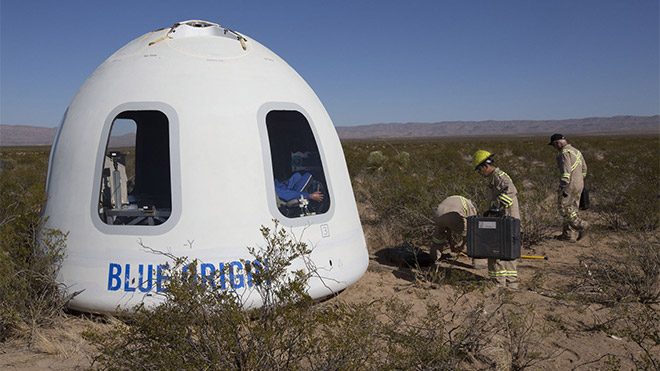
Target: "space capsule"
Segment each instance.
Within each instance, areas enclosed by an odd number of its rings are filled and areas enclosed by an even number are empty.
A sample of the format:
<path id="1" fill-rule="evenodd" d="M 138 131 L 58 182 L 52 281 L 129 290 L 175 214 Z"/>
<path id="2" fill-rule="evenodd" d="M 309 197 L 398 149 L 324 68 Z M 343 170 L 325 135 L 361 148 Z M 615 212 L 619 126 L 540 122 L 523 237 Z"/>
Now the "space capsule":
<path id="1" fill-rule="evenodd" d="M 259 226 L 270 226 L 273 218 L 313 249 L 310 258 L 322 274 L 309 281 L 308 293 L 315 299 L 334 294 L 358 280 L 367 268 L 368 254 L 342 149 L 331 119 L 313 90 L 283 59 L 253 39 L 214 23 L 192 19 L 140 36 L 114 53 L 91 74 L 70 103 L 53 142 L 47 180 L 46 226 L 68 233 L 65 257 L 58 278 L 70 292 L 81 292 L 68 303 L 71 308 L 91 312 L 110 312 L 142 303 L 157 305 L 166 289 L 168 260 L 154 250 L 199 261 L 200 275 L 222 272 L 221 285 L 234 290 L 250 290 L 252 284 L 245 264 L 253 259 L 246 247 L 264 244 Z M 260 304 L 255 295 L 244 304 L 251 308 Z M 303 268 L 303 262 L 294 262 L 292 269 Z"/>

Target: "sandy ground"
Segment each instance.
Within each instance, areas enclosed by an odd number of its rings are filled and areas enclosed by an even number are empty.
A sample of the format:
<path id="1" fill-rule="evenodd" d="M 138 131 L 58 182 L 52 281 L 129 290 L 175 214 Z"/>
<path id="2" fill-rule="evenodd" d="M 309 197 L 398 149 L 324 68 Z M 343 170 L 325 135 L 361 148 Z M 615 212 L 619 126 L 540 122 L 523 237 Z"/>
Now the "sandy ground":
<path id="1" fill-rule="evenodd" d="M 468 311 L 481 302 L 492 307 L 502 300 L 503 295 L 510 301 L 520 306 L 533 305 L 535 323 L 548 329 L 544 335 L 537 339 L 540 343 L 538 350 L 545 354 L 551 354 L 553 358 L 535 365 L 530 369 L 556 370 L 573 369 L 583 370 L 607 368 L 607 354 L 616 356 L 621 362 L 620 369 L 631 369 L 635 366 L 628 360 L 632 352 L 640 352 L 635 344 L 615 334 L 585 329 L 607 314 L 608 309 L 594 304 L 587 306 L 557 298 L 553 290 L 563 287 L 567 280 L 565 272 L 578 264 L 579 256 L 590 249 L 605 248 L 616 236 L 602 234 L 574 244 L 548 239 L 533 250 L 522 252 L 549 256 L 547 260 L 523 260 L 519 265 L 521 289 L 513 292 L 486 284 L 487 269 L 471 269 L 469 257 L 460 256 L 455 260 L 442 261 L 437 268 L 438 272 L 474 283 L 478 288 L 461 295 L 455 285 L 416 280 L 414 275 L 421 271 L 411 269 L 404 261 L 407 257 L 397 248 L 380 248 L 370 241 L 370 267 L 361 280 L 331 300 L 341 300 L 349 302 L 361 302 L 396 298 L 413 305 L 413 310 L 421 315 L 426 309 L 426 303 L 437 302 L 447 306 L 452 311 Z M 0 370 L 68 370 L 85 369 L 90 367 L 93 350 L 82 338 L 82 331 L 97 331 L 110 326 L 97 319 L 69 314 L 55 328 L 41 330 L 32 336 L 32 343 L 25 340 L 16 340 L 0 345 Z M 366 227 L 367 236 L 375 232 Z M 554 322 L 548 318 L 560 318 Z M 426 272 L 436 268 L 426 268 Z"/>
<path id="2" fill-rule="evenodd" d="M 492 309 L 503 300 L 510 301 L 513 305 L 532 306 L 535 328 L 545 327 L 533 340 L 541 342 L 538 351 L 546 355 L 552 355 L 552 359 L 535 364 L 531 369 L 552 370 L 562 369 L 599 370 L 605 368 L 606 357 L 597 362 L 589 363 L 609 354 L 621 359 L 621 369 L 633 369 L 634 365 L 627 361 L 631 353 L 640 351 L 635 344 L 613 334 L 608 334 L 602 331 L 587 331 L 581 330 L 593 325 L 597 319 L 605 316 L 609 309 L 594 304 L 587 306 L 557 299 L 552 288 L 562 287 L 567 280 L 561 273 L 575 266 L 578 257 L 587 249 L 595 248 L 593 242 L 573 244 L 559 241 L 546 241 L 533 253 L 547 256 L 549 260 L 522 260 L 518 265 L 521 284 L 520 291 L 511 291 L 486 284 L 487 269 L 472 269 L 469 257 L 461 256 L 454 261 L 443 261 L 439 266 L 464 280 L 483 283 L 479 288 L 461 296 L 460 300 L 454 301 L 461 292 L 451 285 L 421 283 L 415 280 L 415 271 L 405 266 L 397 266 L 377 257 L 372 258 L 369 270 L 359 282 L 345 291 L 343 300 L 368 301 L 376 299 L 386 300 L 395 297 L 406 303 L 411 303 L 420 315 L 425 311 L 425 302 L 439 302 L 451 307 L 450 311 L 469 311 L 481 302 Z M 560 324 L 545 319 L 549 317 L 562 319 Z M 543 277 L 542 287 L 537 287 L 538 277 Z"/>
<path id="3" fill-rule="evenodd" d="M 0 370 L 80 370 L 89 369 L 92 361 L 93 348 L 83 339 L 82 333 L 87 330 L 93 331 L 106 325 L 101 324 L 84 317 L 75 315 L 69 315 L 64 318 L 52 328 L 42 329 L 36 333 L 26 336 L 32 339 L 16 339 L 4 344 L 0 344 Z"/>

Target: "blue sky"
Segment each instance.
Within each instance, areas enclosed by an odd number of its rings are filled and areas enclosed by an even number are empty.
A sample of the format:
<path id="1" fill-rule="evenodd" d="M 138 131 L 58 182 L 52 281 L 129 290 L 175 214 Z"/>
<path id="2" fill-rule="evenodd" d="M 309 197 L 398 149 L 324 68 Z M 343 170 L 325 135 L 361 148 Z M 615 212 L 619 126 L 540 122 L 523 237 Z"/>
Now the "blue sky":
<path id="1" fill-rule="evenodd" d="M 340 0 L 275 1 L 65 0 L 0 0 L 0 123 L 55 127 L 74 94 L 96 67 L 121 46 L 144 33 L 187 19 L 205 19 L 239 31 L 269 47 L 296 69 L 318 94 L 337 126 L 390 122 L 431 122 L 457 120 L 555 119 L 623 115 L 653 115 L 659 113 L 660 10 L 658 0 L 569 0 L 541 1 L 519 0 L 394 1 Z"/>

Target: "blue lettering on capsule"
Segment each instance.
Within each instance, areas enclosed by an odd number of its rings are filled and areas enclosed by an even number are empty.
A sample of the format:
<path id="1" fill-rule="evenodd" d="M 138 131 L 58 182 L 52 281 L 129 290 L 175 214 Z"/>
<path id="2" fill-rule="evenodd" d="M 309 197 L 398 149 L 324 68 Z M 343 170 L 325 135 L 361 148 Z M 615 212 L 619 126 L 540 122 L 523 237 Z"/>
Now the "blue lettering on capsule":
<path id="1" fill-rule="evenodd" d="M 121 272 L 121 265 L 114 263 L 110 263 L 109 267 L 108 282 L 108 291 L 114 291 L 118 290 L 121 286 L 121 280 L 120 276 Z"/>
<path id="2" fill-rule="evenodd" d="M 230 284 L 233 289 L 244 288 L 244 274 L 242 273 L 243 267 L 243 263 L 236 261 L 230 263 L 229 278 Z"/>
<path id="3" fill-rule="evenodd" d="M 146 265 L 146 270 L 147 276 L 145 280 L 145 265 L 141 263 L 138 267 L 139 274 L 138 289 L 142 292 L 149 292 L 152 290 L 153 280 L 153 266 L 150 264 Z"/>
<path id="4" fill-rule="evenodd" d="M 165 288 L 165 284 L 168 280 L 169 282 L 169 277 L 166 273 L 169 267 L 167 264 L 160 264 L 157 266 L 156 273 L 156 284 L 157 292 L 162 292 L 166 291 Z"/>
<path id="5" fill-rule="evenodd" d="M 136 264 L 111 262 L 108 266 L 107 291 L 141 292 L 145 293 L 152 292 L 155 288 L 156 292 L 166 292 L 167 283 L 170 279 L 172 268 L 167 264 Z M 228 288 L 237 289 L 254 286 L 253 275 L 266 267 L 261 261 L 242 261 L 221 262 L 216 265 L 211 263 L 200 263 L 197 274 L 203 282 L 213 287 L 219 287 L 224 290 Z M 182 267 L 182 272 L 188 272 L 189 266 Z"/>
<path id="6" fill-rule="evenodd" d="M 204 282 L 209 284 L 212 288 L 216 286 L 215 281 L 215 267 L 213 264 L 207 263 L 202 263 L 200 266 L 200 274 L 203 279 Z"/>

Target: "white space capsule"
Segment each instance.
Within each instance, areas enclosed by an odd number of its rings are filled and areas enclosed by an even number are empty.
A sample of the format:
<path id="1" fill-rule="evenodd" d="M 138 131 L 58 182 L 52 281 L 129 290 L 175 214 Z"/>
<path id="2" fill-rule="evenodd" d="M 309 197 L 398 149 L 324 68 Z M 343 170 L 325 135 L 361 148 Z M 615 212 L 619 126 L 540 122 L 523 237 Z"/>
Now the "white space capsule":
<path id="1" fill-rule="evenodd" d="M 235 290 L 249 290 L 250 281 L 242 261 L 252 259 L 246 248 L 265 244 L 258 228 L 272 225 L 273 218 L 313 248 L 311 258 L 325 279 L 310 281 L 309 292 L 314 299 L 330 295 L 357 281 L 367 268 L 368 254 L 340 142 L 329 116 L 311 88 L 285 61 L 256 41 L 211 22 L 187 21 L 140 36 L 113 54 L 87 79 L 68 108 L 53 144 L 47 182 L 46 227 L 68 232 L 66 255 L 59 278 L 71 291 L 83 291 L 69 303 L 73 309 L 95 312 L 110 312 L 144 302 L 150 305 L 157 303 L 167 278 L 162 266 L 168 262 L 164 256 L 148 251 L 145 247 L 200 261 L 200 274 L 227 271 L 222 283 Z M 259 299 L 252 295 L 246 306 L 259 306 Z M 315 192 L 323 194 L 323 201 L 308 195 Z"/>

